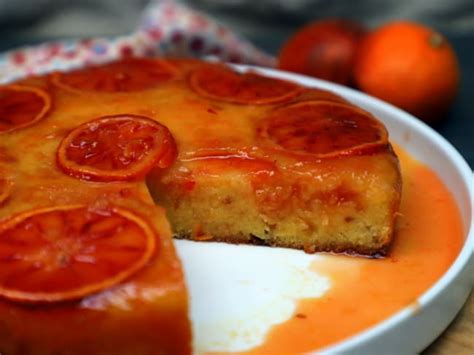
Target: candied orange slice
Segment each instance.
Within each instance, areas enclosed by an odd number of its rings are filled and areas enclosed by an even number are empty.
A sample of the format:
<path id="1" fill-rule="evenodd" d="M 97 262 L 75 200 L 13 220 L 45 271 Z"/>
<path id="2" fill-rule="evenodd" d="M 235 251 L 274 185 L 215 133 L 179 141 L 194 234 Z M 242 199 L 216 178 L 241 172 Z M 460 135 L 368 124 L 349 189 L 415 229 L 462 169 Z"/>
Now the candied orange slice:
<path id="1" fill-rule="evenodd" d="M 276 103 L 290 100 L 301 92 L 301 87 L 293 83 L 260 75 L 252 72 L 243 73 L 239 73 L 220 65 L 204 65 L 192 73 L 190 79 L 190 84 L 193 90 L 202 96 L 212 99 L 234 103 L 260 105 Z"/>
<path id="2" fill-rule="evenodd" d="M 41 89 L 27 86 L 18 85 L 0 86 L 0 133 L 12 131 L 18 129 L 32 125 L 42 119 L 48 112 L 51 106 L 51 99 L 48 93 Z"/>
<path id="3" fill-rule="evenodd" d="M 11 188 L 11 183 L 7 179 L 0 177 L 0 206 L 7 200 L 10 194 Z"/>
<path id="4" fill-rule="evenodd" d="M 76 300 L 109 288 L 124 281 L 143 267 L 155 253 L 156 243 L 154 231 L 143 219 L 128 210 L 116 208 L 97 210 L 89 209 L 85 206 L 61 206 L 28 211 L 17 215 L 0 225 L 0 297 L 15 301 L 32 303 Z"/>
<path id="5" fill-rule="evenodd" d="M 61 142 L 57 151 L 57 164 L 63 171 L 72 176 L 83 180 L 106 181 L 120 181 L 131 180 L 143 177 L 154 167 L 165 168 L 171 165 L 176 157 L 176 148 L 173 137 L 167 128 L 159 123 L 143 116 L 123 115 L 116 116 L 106 116 L 82 124 L 69 133 Z"/>
<path id="6" fill-rule="evenodd" d="M 388 134 L 384 126 L 370 114 L 355 107 L 342 103 L 318 101 L 312 102 L 303 102 L 275 110 L 258 127 L 259 136 L 267 141 L 271 141 L 279 147 L 296 153 L 308 153 L 321 158 L 374 152 L 378 147 L 382 147 L 388 144 Z"/>
<path id="7" fill-rule="evenodd" d="M 141 58 L 131 58 L 123 60 L 101 65 L 87 67 L 83 69 L 75 70 L 67 73 L 59 72 L 54 73 L 51 80 L 58 86 L 66 90 L 78 92 L 87 91 L 112 93 L 140 91 L 152 88 L 164 82 L 171 80 L 178 72 L 176 68 L 162 60 Z"/>

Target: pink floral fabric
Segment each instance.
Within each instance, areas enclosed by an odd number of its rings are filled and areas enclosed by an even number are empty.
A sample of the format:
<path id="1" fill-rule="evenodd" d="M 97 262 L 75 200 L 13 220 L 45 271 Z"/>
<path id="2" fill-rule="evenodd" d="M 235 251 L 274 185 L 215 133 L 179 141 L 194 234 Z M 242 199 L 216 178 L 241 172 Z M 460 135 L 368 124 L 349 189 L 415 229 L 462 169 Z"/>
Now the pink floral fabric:
<path id="1" fill-rule="evenodd" d="M 253 64 L 265 66 L 273 66 L 274 59 L 233 33 L 229 29 L 203 14 L 173 1 L 161 1 L 153 0 L 146 9 L 136 31 L 130 35 L 114 38 L 94 38 L 75 41 L 65 41 L 51 42 L 35 46 L 25 47 L 10 51 L 0 55 L 0 82 L 4 83 L 27 75 L 47 73 L 56 70 L 65 70 L 90 64 L 107 62 L 130 56 L 153 56 L 162 55 L 199 57 L 213 56 L 227 62 Z"/>

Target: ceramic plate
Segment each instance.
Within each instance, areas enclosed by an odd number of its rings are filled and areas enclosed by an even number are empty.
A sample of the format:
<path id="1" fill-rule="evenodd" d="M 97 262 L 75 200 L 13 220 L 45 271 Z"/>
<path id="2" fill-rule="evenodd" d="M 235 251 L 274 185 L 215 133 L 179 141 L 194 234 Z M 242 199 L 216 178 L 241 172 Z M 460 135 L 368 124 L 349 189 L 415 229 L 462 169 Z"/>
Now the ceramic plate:
<path id="1" fill-rule="evenodd" d="M 323 254 L 306 254 L 301 251 L 287 249 L 213 243 L 198 243 L 176 239 L 175 244 L 183 262 L 191 300 L 191 317 L 193 325 L 195 350 L 199 353 L 212 352 L 243 351 L 250 350 L 262 343 L 270 330 L 294 316 L 297 303 L 302 299 L 323 297 L 331 286 L 330 280 L 311 269 L 312 263 L 328 256 Z M 473 213 L 473 182 L 471 170 L 458 152 L 443 138 L 433 130 L 410 115 L 384 102 L 347 88 L 319 80 L 274 70 L 251 67 L 263 74 L 297 82 L 307 86 L 322 88 L 336 93 L 371 112 L 387 125 L 392 142 L 402 146 L 415 158 L 433 169 L 452 193 L 459 208 L 465 233 L 461 251 L 447 272 L 428 290 L 417 299 L 418 308 L 407 307 L 376 325 L 341 342 L 322 349 L 313 349 L 318 353 L 342 353 L 359 354 L 376 353 L 383 349 L 387 352 L 408 354 L 419 352 L 432 342 L 450 323 L 465 301 L 472 287 L 474 275 L 473 252 L 474 248 Z M 248 70 L 247 66 L 238 66 L 242 70 Z"/>

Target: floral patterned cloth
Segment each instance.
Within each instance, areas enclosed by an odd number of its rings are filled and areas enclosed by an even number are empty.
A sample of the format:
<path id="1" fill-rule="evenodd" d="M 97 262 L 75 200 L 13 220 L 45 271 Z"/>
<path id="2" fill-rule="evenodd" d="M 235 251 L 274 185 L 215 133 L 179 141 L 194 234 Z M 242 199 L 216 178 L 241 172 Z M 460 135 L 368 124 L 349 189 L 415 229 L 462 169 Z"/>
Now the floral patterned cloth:
<path id="1" fill-rule="evenodd" d="M 274 65 L 274 59 L 256 48 L 251 44 L 236 35 L 224 26 L 205 15 L 173 1 L 163 1 L 153 0 L 145 10 L 136 32 L 129 35 L 115 38 L 94 38 L 75 41 L 59 41 L 16 49 L 0 55 L 0 82 L 4 83 L 28 75 L 46 73 L 55 70 L 65 70 L 95 63 L 101 63 L 131 56 L 150 56 L 163 55 L 200 57 L 207 56 L 214 56 L 224 61 L 269 66 Z"/>

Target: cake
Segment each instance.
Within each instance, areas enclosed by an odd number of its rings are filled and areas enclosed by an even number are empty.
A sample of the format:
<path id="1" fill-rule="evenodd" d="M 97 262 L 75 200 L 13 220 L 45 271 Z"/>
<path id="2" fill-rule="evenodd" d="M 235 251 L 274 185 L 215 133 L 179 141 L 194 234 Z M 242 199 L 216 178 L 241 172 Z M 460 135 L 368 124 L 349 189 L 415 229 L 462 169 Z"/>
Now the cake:
<path id="1" fill-rule="evenodd" d="M 170 129 L 178 144 L 178 159 L 169 169 L 152 172 L 147 179 L 148 186 L 158 204 L 165 207 L 176 237 L 237 243 L 249 243 L 303 249 L 308 252 L 323 251 L 354 253 L 366 255 L 384 255 L 393 236 L 394 219 L 399 206 L 401 183 L 398 161 L 389 142 L 385 127 L 370 114 L 331 93 L 317 89 L 304 88 L 288 82 L 265 77 L 251 72 L 242 75 L 220 65 L 181 62 L 180 68 L 187 80 L 174 83 L 176 95 L 168 100 L 166 108 L 156 108 L 160 121 Z"/>
<path id="2" fill-rule="evenodd" d="M 121 354 L 162 353 L 185 354 L 192 350 L 187 293 L 180 262 L 173 247 L 172 236 L 202 241 L 257 244 L 301 249 L 307 252 L 323 251 L 353 253 L 370 256 L 385 254 L 393 238 L 394 224 L 400 199 L 401 181 L 398 161 L 389 142 L 386 129 L 375 117 L 333 93 L 258 74 L 254 70 L 242 74 L 225 65 L 187 59 L 154 59 L 136 58 L 62 73 L 34 76 L 0 87 L 0 350 L 1 354 L 34 353 L 106 353 Z"/>

